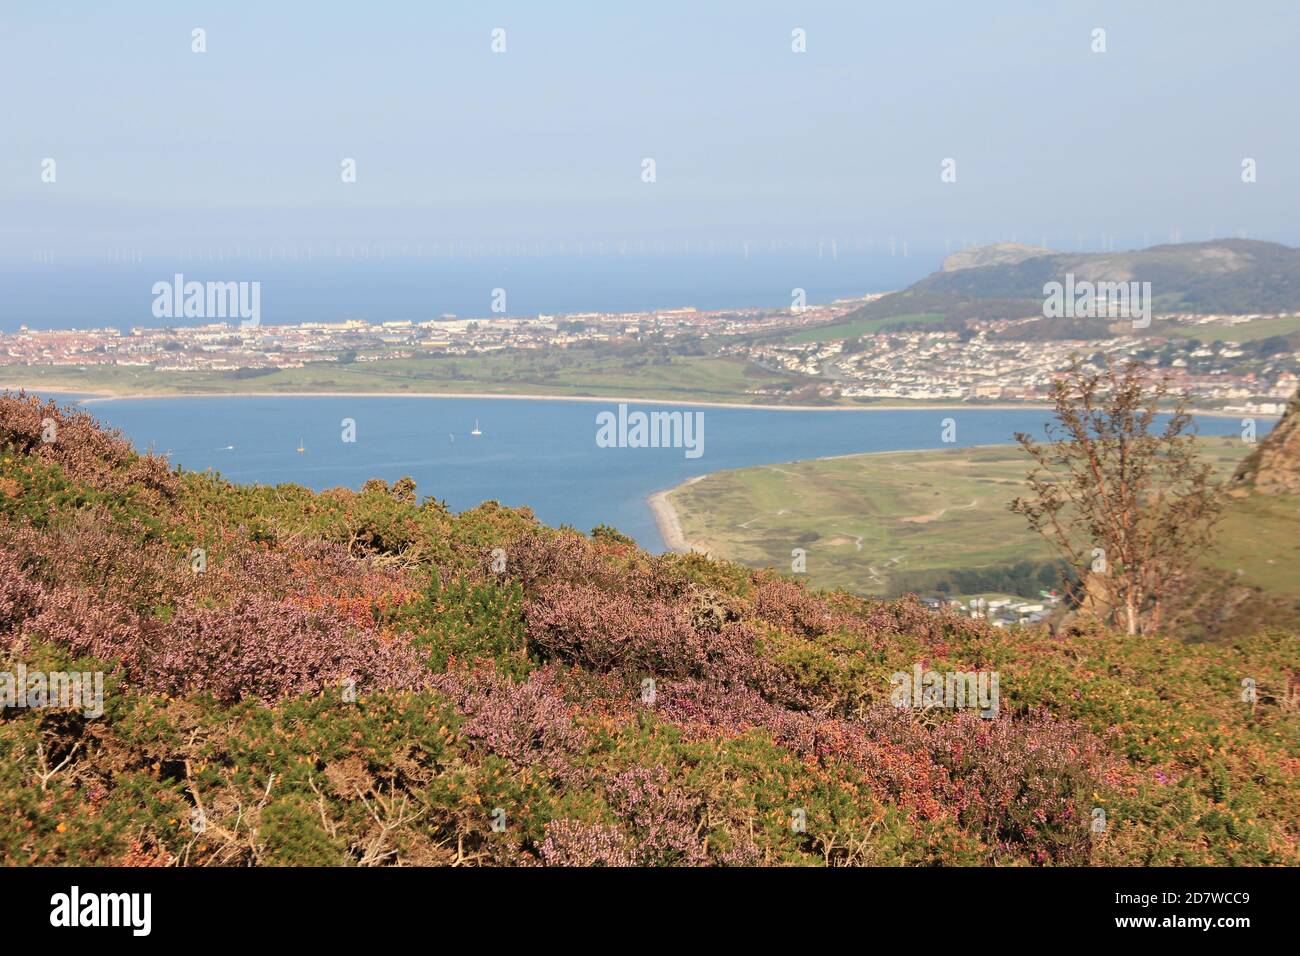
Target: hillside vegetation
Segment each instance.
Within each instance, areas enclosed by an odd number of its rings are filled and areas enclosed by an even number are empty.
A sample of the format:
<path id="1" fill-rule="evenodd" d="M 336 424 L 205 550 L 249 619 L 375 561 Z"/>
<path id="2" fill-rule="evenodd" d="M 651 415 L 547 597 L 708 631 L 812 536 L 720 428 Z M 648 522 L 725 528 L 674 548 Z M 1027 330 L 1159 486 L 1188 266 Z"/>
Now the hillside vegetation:
<path id="1" fill-rule="evenodd" d="M 951 256 L 943 268 L 899 292 L 875 300 L 841 319 L 844 324 L 923 312 L 942 313 L 953 323 L 973 318 L 996 319 L 1041 316 L 1044 284 L 1073 275 L 1077 281 L 1150 282 L 1154 311 L 1208 314 L 1270 314 L 1300 312 L 1300 250 L 1276 243 L 1242 239 L 1223 239 L 1206 242 L 1171 244 L 1124 252 L 1039 254 L 1029 247 L 1014 247 L 1011 254 L 999 254 L 999 245 Z M 1072 319 L 1050 337 L 1106 337 L 1105 322 L 1095 321 L 1081 331 L 1078 320 Z M 1268 335 L 1295 334 L 1293 325 L 1283 322 L 1267 330 Z M 1035 334 L 1032 326 L 1019 330 L 1021 336 Z M 1199 326 L 1187 334 L 1200 337 Z"/>
<path id="2" fill-rule="evenodd" d="M 9 669 L 108 672 L 102 717 L 64 708 L 11 707 L 0 712 L 0 856 L 4 864 L 395 865 L 1300 864 L 1300 727 L 1292 672 L 1300 647 L 1294 633 L 1270 629 L 1222 647 L 1088 631 L 1063 641 L 1040 632 L 1011 634 L 901 601 L 882 603 L 840 593 L 814 593 L 785 577 L 695 555 L 653 557 L 603 526 L 590 536 L 540 526 L 529 512 L 486 504 L 457 516 L 404 481 L 315 494 L 299 486 L 237 487 L 212 474 L 180 473 L 102 429 L 87 415 L 22 396 L 0 397 L 0 648 Z M 998 671 L 1002 701 L 994 719 L 966 709 L 892 707 L 890 675 L 919 665 L 938 671 Z M 1242 701 L 1246 679 L 1259 696 Z"/>

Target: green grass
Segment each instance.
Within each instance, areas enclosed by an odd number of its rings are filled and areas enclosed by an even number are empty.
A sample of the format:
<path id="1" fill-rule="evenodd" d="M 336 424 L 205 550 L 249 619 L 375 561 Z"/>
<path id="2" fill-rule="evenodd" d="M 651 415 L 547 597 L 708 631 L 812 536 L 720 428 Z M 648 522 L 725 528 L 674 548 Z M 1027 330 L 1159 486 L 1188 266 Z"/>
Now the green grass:
<path id="1" fill-rule="evenodd" d="M 1224 512 L 1218 545 L 1207 561 L 1210 566 L 1233 575 L 1239 584 L 1257 587 L 1280 595 L 1300 597 L 1300 518 L 1300 496 L 1253 495 L 1231 501 Z"/>
<path id="2" fill-rule="evenodd" d="M 918 325 L 942 322 L 946 317 L 941 313 L 918 313 L 877 318 L 866 318 L 802 330 L 789 336 L 784 340 L 789 344 L 804 344 L 842 340 L 877 332 L 884 328 L 899 325 Z"/>
<path id="3" fill-rule="evenodd" d="M 1203 342 L 1231 341 L 1240 343 L 1251 342 L 1275 336 L 1283 336 L 1300 331 L 1300 316 L 1285 316 L 1281 317 L 1256 320 L 1248 323 L 1235 325 L 1221 324 L 1172 326 L 1168 328 L 1168 333 L 1179 337 L 1197 339 Z"/>
<path id="4" fill-rule="evenodd" d="M 83 369 L 42 367 L 0 370 L 0 380 L 19 379 L 25 386 L 112 391 L 119 394 L 218 394 L 330 392 L 454 392 L 608 397 L 623 396 L 690 401 L 752 403 L 771 402 L 771 397 L 747 394 L 755 386 L 796 381 L 795 377 L 768 371 L 736 359 L 676 355 L 667 360 L 619 354 L 584 354 L 575 351 L 566 355 L 523 352 L 467 357 L 433 357 L 350 364 L 323 363 L 243 377 L 227 372 L 159 372 L 143 368 L 89 366 Z"/>
<path id="5" fill-rule="evenodd" d="M 756 567 L 770 566 L 790 572 L 792 548 L 804 548 L 809 582 L 818 587 L 839 587 L 869 595 L 893 594 L 892 580 L 903 573 L 1010 566 L 1023 561 L 1042 562 L 1053 557 L 1045 542 L 1027 529 L 1023 518 L 1007 511 L 1008 502 L 1023 491 L 1028 458 L 1014 445 L 935 451 L 871 454 L 718 472 L 679 487 L 669 494 L 687 539 L 710 553 Z M 1249 448 L 1234 438 L 1206 438 L 1204 449 L 1220 475 L 1228 475 Z"/>

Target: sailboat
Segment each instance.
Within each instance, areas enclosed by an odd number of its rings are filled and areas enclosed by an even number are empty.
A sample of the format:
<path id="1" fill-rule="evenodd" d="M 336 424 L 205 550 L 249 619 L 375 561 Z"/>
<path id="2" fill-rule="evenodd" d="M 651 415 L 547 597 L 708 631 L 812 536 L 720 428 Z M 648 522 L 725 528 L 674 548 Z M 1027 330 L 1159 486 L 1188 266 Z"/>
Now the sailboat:
<path id="1" fill-rule="evenodd" d="M 474 429 L 469 433 L 473 436 L 481 436 L 482 432 L 480 428 L 478 419 L 476 419 Z"/>
<path id="2" fill-rule="evenodd" d="M 299 454 L 305 453 L 305 446 L 301 437 L 300 436 L 300 441 L 297 450 Z"/>

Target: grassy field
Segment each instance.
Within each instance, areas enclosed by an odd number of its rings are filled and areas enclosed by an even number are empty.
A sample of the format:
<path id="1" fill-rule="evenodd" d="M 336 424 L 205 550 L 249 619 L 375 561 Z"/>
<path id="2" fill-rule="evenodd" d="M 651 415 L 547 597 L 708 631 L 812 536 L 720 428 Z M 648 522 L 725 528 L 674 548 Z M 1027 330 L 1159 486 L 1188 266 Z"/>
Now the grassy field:
<path id="1" fill-rule="evenodd" d="M 210 394 L 332 392 L 450 392 L 557 395 L 602 397 L 627 396 L 688 401 L 752 403 L 770 402 L 772 398 L 747 394 L 751 388 L 796 379 L 736 359 L 674 356 L 667 359 L 630 358 L 616 354 L 593 355 L 515 352 L 471 357 L 439 357 L 346 364 L 323 363 L 260 374 L 225 372 L 159 372 L 144 368 L 92 366 L 85 369 L 44 367 L 0 369 L 0 381 L 21 381 L 25 386 L 110 391 L 120 394 Z"/>
<path id="2" fill-rule="evenodd" d="M 1212 567 L 1234 575 L 1239 582 L 1282 595 L 1300 597 L 1300 515 L 1300 496 L 1261 496 L 1233 500 L 1226 509 L 1219 537 L 1219 546 L 1206 563 Z"/>
<path id="3" fill-rule="evenodd" d="M 919 313 L 881 318 L 862 319 L 802 330 L 787 337 L 785 341 L 789 344 L 804 344 L 834 341 L 856 337 L 877 332 L 886 326 L 931 324 L 944 321 L 945 316 L 938 313 Z"/>
<path id="4" fill-rule="evenodd" d="M 1186 325 L 1169 327 L 1169 334 L 1185 338 L 1193 338 L 1205 342 L 1231 341 L 1240 343 L 1251 342 L 1275 336 L 1283 336 L 1300 331 L 1300 316 L 1285 316 L 1277 318 L 1263 319 L 1243 324 L 1231 325 L 1226 324 Z"/>
<path id="5" fill-rule="evenodd" d="M 1007 503 L 1022 491 L 1028 461 L 1016 445 L 937 451 L 872 454 L 718 472 L 675 489 L 668 498 L 678 513 L 686 539 L 710 552 L 754 566 L 791 570 L 792 549 L 804 549 L 809 582 L 820 587 L 842 587 L 866 595 L 896 594 L 903 579 L 925 572 L 1006 567 L 1022 562 L 1046 562 L 1052 555 L 1044 542 L 1025 527 L 1024 519 L 1007 511 Z M 1250 517 L 1234 517 L 1235 557 L 1224 557 L 1234 569 L 1244 561 L 1250 568 L 1250 581 L 1286 577 L 1286 566 L 1264 564 L 1251 550 Z M 1249 448 L 1234 438 L 1206 438 L 1203 446 L 1220 474 L 1228 475 Z"/>

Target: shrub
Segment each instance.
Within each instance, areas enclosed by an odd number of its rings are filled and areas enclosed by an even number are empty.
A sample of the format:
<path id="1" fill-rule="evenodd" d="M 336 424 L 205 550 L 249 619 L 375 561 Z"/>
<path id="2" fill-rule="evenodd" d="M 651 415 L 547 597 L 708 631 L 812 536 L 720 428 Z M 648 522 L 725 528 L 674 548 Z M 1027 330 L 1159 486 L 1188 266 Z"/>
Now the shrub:
<path id="1" fill-rule="evenodd" d="M 635 865 L 635 857 L 629 848 L 628 840 L 618 828 L 600 824 L 586 824 L 571 820 L 559 820 L 548 824 L 539 851 L 542 862 L 549 866 L 602 867 L 629 867 Z"/>

